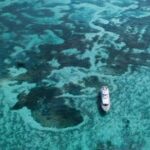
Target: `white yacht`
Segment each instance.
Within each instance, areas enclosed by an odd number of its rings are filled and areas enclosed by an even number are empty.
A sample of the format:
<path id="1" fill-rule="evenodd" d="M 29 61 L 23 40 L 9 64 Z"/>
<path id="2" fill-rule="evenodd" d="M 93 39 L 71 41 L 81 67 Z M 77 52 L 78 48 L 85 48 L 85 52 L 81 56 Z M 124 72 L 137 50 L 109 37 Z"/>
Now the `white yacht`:
<path id="1" fill-rule="evenodd" d="M 106 112 L 108 112 L 110 108 L 110 99 L 109 90 L 107 86 L 102 86 L 101 89 L 101 108 Z"/>

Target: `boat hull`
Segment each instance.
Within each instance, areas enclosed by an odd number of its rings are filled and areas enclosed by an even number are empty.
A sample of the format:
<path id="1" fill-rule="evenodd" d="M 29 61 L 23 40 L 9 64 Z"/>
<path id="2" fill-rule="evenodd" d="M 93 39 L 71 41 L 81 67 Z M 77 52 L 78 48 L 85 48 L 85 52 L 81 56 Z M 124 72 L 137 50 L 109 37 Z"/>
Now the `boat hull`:
<path id="1" fill-rule="evenodd" d="M 105 107 L 102 103 L 101 106 L 101 107 L 103 111 L 108 112 L 110 109 L 110 104 L 109 104 L 106 106 Z"/>

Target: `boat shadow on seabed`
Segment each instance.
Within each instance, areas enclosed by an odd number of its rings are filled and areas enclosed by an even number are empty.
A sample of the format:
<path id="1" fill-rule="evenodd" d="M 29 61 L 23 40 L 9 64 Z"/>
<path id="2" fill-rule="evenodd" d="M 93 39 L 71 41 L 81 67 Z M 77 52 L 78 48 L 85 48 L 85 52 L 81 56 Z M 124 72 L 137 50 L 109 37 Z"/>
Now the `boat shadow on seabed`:
<path id="1" fill-rule="evenodd" d="M 98 93 L 97 98 L 97 106 L 99 113 L 102 117 L 106 116 L 109 112 L 105 112 L 101 107 L 101 105 L 102 99 L 100 93 Z"/>

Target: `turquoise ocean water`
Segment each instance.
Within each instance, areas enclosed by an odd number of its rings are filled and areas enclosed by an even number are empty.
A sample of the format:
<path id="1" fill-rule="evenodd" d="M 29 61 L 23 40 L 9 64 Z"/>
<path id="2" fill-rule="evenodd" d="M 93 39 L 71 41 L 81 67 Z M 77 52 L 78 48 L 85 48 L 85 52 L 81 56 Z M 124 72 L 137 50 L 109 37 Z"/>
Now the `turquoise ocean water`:
<path id="1" fill-rule="evenodd" d="M 49 0 L 1 0 L 0 3 L 0 150 L 150 150 L 150 4 L 149 0 Z M 111 106 L 110 113 L 104 114 L 100 109 L 100 103 L 98 98 L 99 90 L 102 85 L 106 85 L 110 88 Z"/>

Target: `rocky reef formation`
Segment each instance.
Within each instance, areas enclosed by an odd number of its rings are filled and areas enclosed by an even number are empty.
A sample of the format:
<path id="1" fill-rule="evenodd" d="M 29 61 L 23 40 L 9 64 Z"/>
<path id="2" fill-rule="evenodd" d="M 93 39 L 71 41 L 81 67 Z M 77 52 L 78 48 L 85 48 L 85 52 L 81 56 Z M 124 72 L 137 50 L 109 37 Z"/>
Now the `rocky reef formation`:
<path id="1" fill-rule="evenodd" d="M 18 97 L 18 101 L 12 108 L 12 110 L 17 110 L 23 108 L 21 107 L 26 107 L 31 110 L 31 111 L 33 118 L 43 126 L 45 127 L 64 128 L 77 125 L 81 123 L 83 120 L 82 115 L 81 115 L 79 110 L 77 110 L 74 108 L 72 108 L 64 103 L 64 99 L 65 98 L 61 97 L 62 92 L 60 89 L 53 87 L 54 88 L 47 87 L 49 88 L 44 87 L 40 87 L 38 88 L 34 88 L 26 95 L 23 93 L 19 94 Z"/>
<path id="2" fill-rule="evenodd" d="M 149 88 L 150 61 L 149 28 L 150 9 L 148 0 L 143 1 L 129 0 L 125 1 L 113 0 L 106 1 L 102 0 L 62 0 L 36 0 L 32 1 L 28 0 L 16 1 L 5 0 L 0 2 L 0 68 L 0 148 L 5 150 L 18 149 L 24 149 L 43 150 L 47 149 L 58 150 L 93 150 L 97 149 L 134 150 L 141 149 L 148 150 L 150 146 L 149 141 L 149 129 L 149 109 L 150 105 L 149 100 L 150 95 Z M 109 115 L 104 116 L 99 113 L 99 104 L 96 99 L 101 85 L 108 85 L 110 89 L 112 107 Z"/>

